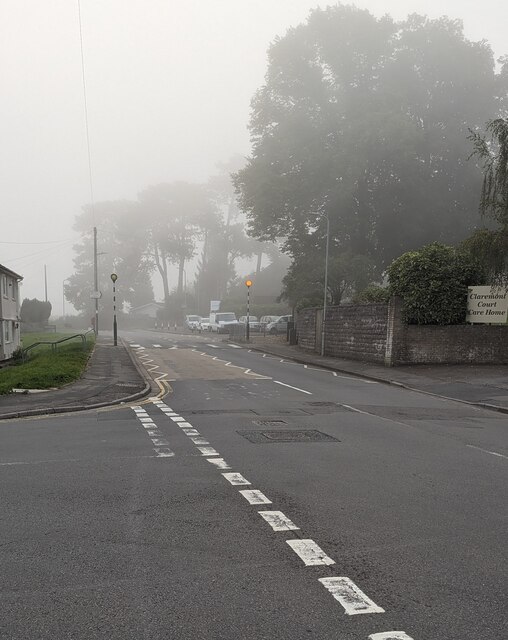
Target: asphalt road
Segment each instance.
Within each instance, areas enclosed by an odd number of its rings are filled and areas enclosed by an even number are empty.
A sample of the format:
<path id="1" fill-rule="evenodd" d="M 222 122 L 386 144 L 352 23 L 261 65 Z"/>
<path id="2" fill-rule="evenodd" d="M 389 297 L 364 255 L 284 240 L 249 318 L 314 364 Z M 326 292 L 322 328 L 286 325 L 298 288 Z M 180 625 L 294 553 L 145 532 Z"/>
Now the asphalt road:
<path id="1" fill-rule="evenodd" d="M 311 368 L 228 345 L 214 338 L 138 332 L 125 335 L 139 360 L 154 377 L 172 387 L 167 397 L 130 407 L 56 417 L 0 423 L 0 476 L 2 485 L 0 639 L 152 639 L 283 640 L 308 638 L 342 640 L 498 640 L 508 639 L 506 596 L 506 496 L 508 461 L 507 416 L 449 401 Z"/>

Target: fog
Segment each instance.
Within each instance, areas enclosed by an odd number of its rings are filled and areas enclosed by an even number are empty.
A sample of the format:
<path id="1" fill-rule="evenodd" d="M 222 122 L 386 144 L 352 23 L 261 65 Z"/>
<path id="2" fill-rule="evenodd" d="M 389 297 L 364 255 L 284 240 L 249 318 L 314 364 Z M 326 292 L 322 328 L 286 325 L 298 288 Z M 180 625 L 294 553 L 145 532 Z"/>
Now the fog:
<path id="1" fill-rule="evenodd" d="M 267 67 L 267 48 L 275 38 L 306 19 L 310 9 L 328 3 L 289 0 L 81 0 L 93 183 L 95 201 L 134 199 L 149 186 L 177 181 L 204 182 L 217 173 L 217 165 L 238 154 L 248 157 L 250 149 L 248 126 L 251 98 L 262 84 Z M 72 247 L 80 235 L 73 229 L 74 219 L 90 201 L 77 4 L 74 0 L 0 0 L 0 184 L 1 204 L 0 263 L 25 276 L 21 296 L 44 298 L 44 263 L 48 273 L 48 296 L 56 315 L 62 312 L 62 282 L 73 274 Z M 435 17 L 444 14 L 464 20 L 466 38 L 489 41 L 497 57 L 507 53 L 508 4 L 503 0 L 446 0 L 435 2 L 415 0 L 357 1 L 355 5 L 380 16 L 387 13 L 400 20 L 413 11 Z M 156 273 L 153 278 L 156 299 L 162 299 L 162 288 Z M 238 267 L 247 274 L 254 263 L 243 260 Z M 177 284 L 178 270 L 173 266 L 172 283 Z"/>

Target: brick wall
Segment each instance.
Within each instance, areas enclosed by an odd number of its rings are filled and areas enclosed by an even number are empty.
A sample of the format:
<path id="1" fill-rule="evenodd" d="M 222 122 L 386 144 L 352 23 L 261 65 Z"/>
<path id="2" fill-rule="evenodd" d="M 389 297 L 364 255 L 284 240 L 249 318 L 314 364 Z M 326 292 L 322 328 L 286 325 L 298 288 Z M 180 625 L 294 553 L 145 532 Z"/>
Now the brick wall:
<path id="1" fill-rule="evenodd" d="M 402 335 L 397 338 L 397 352 L 394 364 L 508 364 L 508 326 L 479 325 L 429 326 L 406 325 L 403 329 Z"/>
<path id="2" fill-rule="evenodd" d="M 402 319 L 402 308 L 400 300 L 392 299 L 389 305 L 376 304 L 368 305 L 344 305 L 337 307 L 329 307 L 327 311 L 325 355 L 392 365 L 415 364 L 508 364 L 508 325 L 478 325 L 428 326 L 406 325 Z M 316 342 L 316 308 L 302 310 L 297 317 L 298 344 L 301 348 L 319 352 L 321 347 Z"/>

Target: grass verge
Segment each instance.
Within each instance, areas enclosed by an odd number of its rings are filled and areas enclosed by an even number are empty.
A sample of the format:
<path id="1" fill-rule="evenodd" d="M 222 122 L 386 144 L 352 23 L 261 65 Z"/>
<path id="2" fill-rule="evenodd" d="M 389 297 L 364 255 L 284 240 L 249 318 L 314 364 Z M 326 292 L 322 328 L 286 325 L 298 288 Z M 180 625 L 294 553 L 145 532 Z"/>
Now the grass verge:
<path id="1" fill-rule="evenodd" d="M 71 341 L 58 346 L 57 351 L 53 352 L 48 344 L 36 348 L 28 361 L 0 369 L 0 394 L 8 394 L 13 388 L 30 389 L 45 389 L 62 386 L 79 379 L 86 365 L 95 341 L 89 337 L 85 349 L 82 348 L 81 340 Z M 65 336 L 65 334 L 30 334 L 23 337 L 23 346 L 25 347 L 41 339 L 46 340 L 57 340 Z"/>

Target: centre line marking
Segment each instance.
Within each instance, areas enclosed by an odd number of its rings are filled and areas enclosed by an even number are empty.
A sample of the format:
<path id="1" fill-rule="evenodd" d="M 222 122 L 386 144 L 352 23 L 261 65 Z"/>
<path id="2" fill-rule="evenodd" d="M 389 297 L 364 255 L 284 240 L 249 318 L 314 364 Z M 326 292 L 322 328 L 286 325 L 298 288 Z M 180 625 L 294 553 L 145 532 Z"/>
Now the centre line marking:
<path id="1" fill-rule="evenodd" d="M 377 613 L 384 613 L 384 609 L 377 605 L 361 591 L 353 581 L 346 577 L 331 577 L 318 579 L 333 596 L 344 608 L 346 614 L 351 615 Z"/>
<path id="2" fill-rule="evenodd" d="M 247 480 L 239 473 L 222 473 L 223 477 L 231 483 L 229 484 L 236 485 L 250 485 L 251 483 Z"/>
<path id="3" fill-rule="evenodd" d="M 467 447 L 475 449 L 494 456 L 503 458 L 508 459 L 508 456 L 499 453 L 484 449 L 480 447 L 472 445 L 466 445 Z"/>
<path id="4" fill-rule="evenodd" d="M 290 388 L 309 395 L 314 395 L 310 392 L 293 386 L 279 381 L 274 381 L 275 384 L 277 384 Z"/>
<path id="5" fill-rule="evenodd" d="M 392 631 L 390 632 L 376 633 L 369 636 L 369 640 L 414 640 L 404 632 L 400 631 Z"/>
<path id="6" fill-rule="evenodd" d="M 197 447 L 203 456 L 219 456 L 220 454 L 212 447 Z"/>
<path id="7" fill-rule="evenodd" d="M 243 495 L 246 500 L 252 505 L 263 504 L 273 504 L 261 491 L 257 490 L 242 490 L 238 492 Z"/>
<path id="8" fill-rule="evenodd" d="M 297 539 L 293 540 L 286 540 L 287 543 L 303 561 L 306 566 L 325 565 L 330 565 L 335 564 L 335 561 L 328 557 L 320 547 L 311 539 Z"/>
<path id="9" fill-rule="evenodd" d="M 182 417 L 176 416 L 175 417 L 171 417 L 171 420 L 177 423 L 179 422 L 183 422 L 186 420 Z"/>
<path id="10" fill-rule="evenodd" d="M 191 441 L 196 445 L 210 445 L 210 442 L 205 439 L 206 438 L 200 437 L 196 437 L 190 436 Z"/>
<path id="11" fill-rule="evenodd" d="M 299 530 L 299 528 L 286 516 L 280 511 L 259 511 L 258 512 L 267 523 L 271 526 L 274 531 L 280 531 Z"/>
<path id="12" fill-rule="evenodd" d="M 220 469 L 231 469 L 231 468 L 227 462 L 222 458 L 207 458 L 207 461 Z"/>

